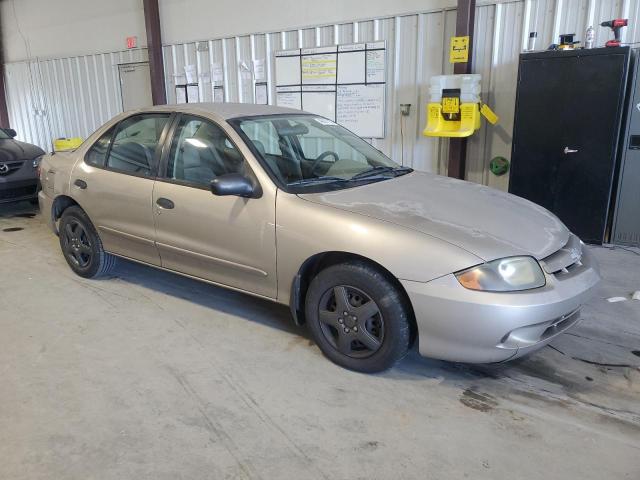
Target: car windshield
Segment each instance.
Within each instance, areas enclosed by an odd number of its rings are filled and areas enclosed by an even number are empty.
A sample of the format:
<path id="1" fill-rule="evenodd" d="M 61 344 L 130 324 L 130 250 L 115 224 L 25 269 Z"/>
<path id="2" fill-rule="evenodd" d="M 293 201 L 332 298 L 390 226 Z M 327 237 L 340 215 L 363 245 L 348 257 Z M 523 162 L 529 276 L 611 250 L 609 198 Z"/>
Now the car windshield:
<path id="1" fill-rule="evenodd" d="M 388 179 L 411 171 L 411 169 L 398 165 L 368 143 L 346 129 L 323 117 L 301 114 L 303 115 L 275 115 L 237 119 L 230 122 L 245 138 L 253 146 L 253 150 L 262 157 L 265 165 L 282 184 L 294 190 L 325 189 L 344 188 L 370 182 Z"/>
<path id="2" fill-rule="evenodd" d="M 0 129 L 0 139 L 10 139 L 13 138 L 2 129 Z"/>

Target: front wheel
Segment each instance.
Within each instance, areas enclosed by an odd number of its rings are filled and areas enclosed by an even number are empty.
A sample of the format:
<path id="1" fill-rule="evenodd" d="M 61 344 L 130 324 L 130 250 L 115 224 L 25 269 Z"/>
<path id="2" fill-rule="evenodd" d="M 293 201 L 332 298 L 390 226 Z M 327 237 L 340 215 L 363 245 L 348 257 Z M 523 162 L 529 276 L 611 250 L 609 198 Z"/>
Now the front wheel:
<path id="1" fill-rule="evenodd" d="M 312 281 L 307 292 L 305 309 L 308 326 L 317 344 L 324 354 L 335 363 L 349 369 L 366 373 L 380 372 L 389 368 L 406 355 L 410 344 L 410 328 L 408 312 L 403 297 L 395 286 L 379 271 L 363 262 L 355 262 L 332 266 L 320 272 Z"/>
<path id="2" fill-rule="evenodd" d="M 59 235 L 60 245 L 66 261 L 74 272 L 80 276 L 87 278 L 95 278 L 106 274 L 112 270 L 116 261 L 115 257 L 104 251 L 101 241 L 92 223 L 84 211 L 80 207 L 72 206 L 65 210 L 61 218 L 59 226 Z"/>

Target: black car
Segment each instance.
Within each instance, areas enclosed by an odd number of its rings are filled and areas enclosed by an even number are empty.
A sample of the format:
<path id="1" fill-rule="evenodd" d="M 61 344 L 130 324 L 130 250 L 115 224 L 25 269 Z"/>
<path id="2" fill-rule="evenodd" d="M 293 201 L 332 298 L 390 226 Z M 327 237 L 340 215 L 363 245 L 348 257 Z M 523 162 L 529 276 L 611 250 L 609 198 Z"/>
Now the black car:
<path id="1" fill-rule="evenodd" d="M 0 129 L 0 203 L 28 200 L 37 203 L 38 179 L 38 169 L 41 158 L 45 153 L 40 147 L 15 140 L 16 132 L 12 129 Z"/>

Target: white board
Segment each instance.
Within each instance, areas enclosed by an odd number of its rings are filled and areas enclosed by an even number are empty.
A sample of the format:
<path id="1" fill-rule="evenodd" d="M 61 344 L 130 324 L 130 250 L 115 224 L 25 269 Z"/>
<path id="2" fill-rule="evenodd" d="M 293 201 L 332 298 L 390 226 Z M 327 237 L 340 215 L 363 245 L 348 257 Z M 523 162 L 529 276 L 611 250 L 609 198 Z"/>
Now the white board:
<path id="1" fill-rule="evenodd" d="M 322 48 L 301 49 L 301 70 L 302 84 L 307 85 L 311 84 L 315 85 L 320 84 L 325 84 L 332 85 L 336 83 L 337 61 L 336 47 L 326 47 Z"/>
<path id="2" fill-rule="evenodd" d="M 281 56 L 276 58 L 277 85 L 299 85 L 301 82 L 301 66 L 300 62 L 301 58 L 300 56 Z"/>
<path id="3" fill-rule="evenodd" d="M 365 138 L 383 138 L 385 134 L 386 42 L 375 42 L 282 51 L 275 53 L 276 105 L 303 110 L 335 121 Z"/>
<path id="4" fill-rule="evenodd" d="M 360 136 L 366 138 L 384 138 L 384 119 L 385 85 L 380 83 L 373 85 L 338 85 L 337 90 L 337 101 L 336 122 Z"/>
<path id="5" fill-rule="evenodd" d="M 366 52 L 366 83 L 381 82 L 385 82 L 385 69 L 386 55 L 385 50 L 374 50 Z"/>
<path id="6" fill-rule="evenodd" d="M 302 109 L 300 87 L 281 87 L 276 89 L 276 105 L 282 107 L 292 108 L 297 109 Z"/>
<path id="7" fill-rule="evenodd" d="M 302 110 L 327 118 L 335 122 L 336 114 L 335 110 L 336 98 L 336 94 L 335 87 L 331 86 L 326 87 L 303 87 L 302 94 Z"/>
<path id="8" fill-rule="evenodd" d="M 339 58 L 338 67 L 337 84 L 356 84 L 365 83 L 365 63 L 366 57 L 364 44 L 354 45 L 352 49 L 347 50 L 345 47 L 341 47 L 338 57 Z"/>

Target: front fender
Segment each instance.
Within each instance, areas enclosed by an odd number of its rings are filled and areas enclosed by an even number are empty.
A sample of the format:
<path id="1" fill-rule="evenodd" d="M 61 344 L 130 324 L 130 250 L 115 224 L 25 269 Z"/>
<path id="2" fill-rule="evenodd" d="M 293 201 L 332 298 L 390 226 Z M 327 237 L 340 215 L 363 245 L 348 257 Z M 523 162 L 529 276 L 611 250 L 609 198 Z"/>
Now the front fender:
<path id="1" fill-rule="evenodd" d="M 277 262 L 278 282 L 278 302 L 290 303 L 291 286 L 302 265 L 310 258 L 325 252 L 345 252 L 369 259 L 382 266 L 398 279 L 425 282 L 482 262 L 480 258 L 454 245 L 434 237 L 388 222 L 304 200 L 296 195 L 278 191 L 276 211 Z"/>

